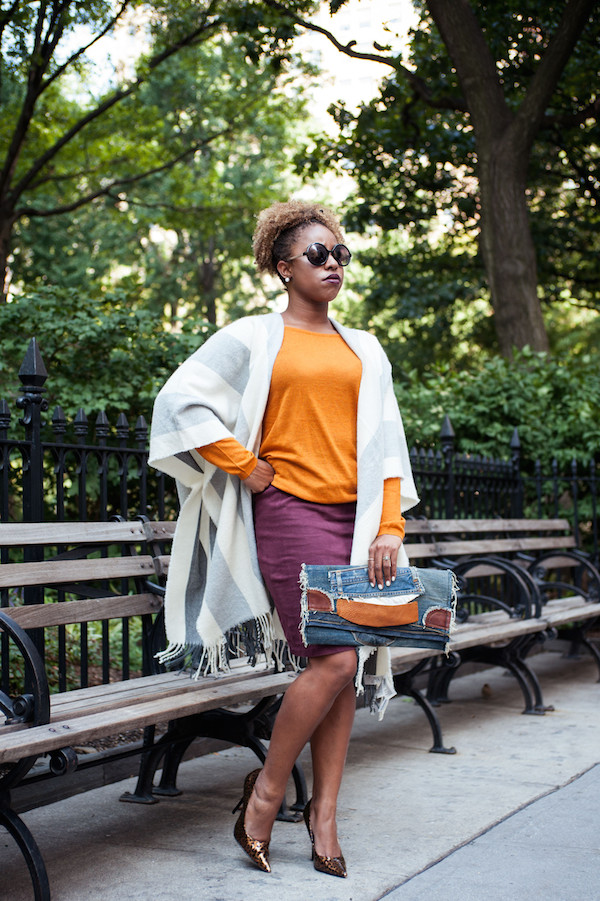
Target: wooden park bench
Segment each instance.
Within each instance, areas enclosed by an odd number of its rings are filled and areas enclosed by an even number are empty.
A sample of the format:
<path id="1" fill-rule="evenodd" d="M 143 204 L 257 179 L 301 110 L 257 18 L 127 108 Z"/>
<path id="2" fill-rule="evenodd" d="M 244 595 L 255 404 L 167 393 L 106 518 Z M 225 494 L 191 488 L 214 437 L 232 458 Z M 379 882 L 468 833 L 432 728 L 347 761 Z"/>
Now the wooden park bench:
<path id="1" fill-rule="evenodd" d="M 0 701 L 0 822 L 18 843 L 30 871 L 36 901 L 51 898 L 45 866 L 33 836 L 11 804 L 11 792 L 30 781 L 63 775 L 131 754 L 143 755 L 137 788 L 120 799 L 147 804 L 178 792 L 175 780 L 182 755 L 196 737 L 207 736 L 251 748 L 262 762 L 267 752 L 262 740 L 268 737 L 274 711 L 295 675 L 266 663 L 253 666 L 240 660 L 226 676 L 193 679 L 185 672 L 160 672 L 153 655 L 164 646 L 160 618 L 162 593 L 156 582 L 156 565 L 148 544 L 148 535 L 154 544 L 160 532 L 140 522 L 0 524 L 0 593 L 0 645 L 3 679 Z M 104 658 L 100 683 L 51 691 L 53 660 L 44 650 L 53 635 L 60 646 L 79 641 L 79 629 L 100 622 L 107 631 L 109 621 L 120 623 L 124 646 L 141 643 L 143 658 L 140 672 L 113 673 L 110 660 Z M 144 739 L 95 754 L 88 751 L 94 742 L 138 730 Z M 307 799 L 302 771 L 297 766 L 293 772 L 297 796 L 293 812 L 282 809 L 280 818 L 297 819 Z M 35 763 L 44 755 L 48 763 L 40 772 L 32 772 Z M 152 779 L 163 761 L 161 784 L 155 787 Z"/>
<path id="2" fill-rule="evenodd" d="M 542 714 L 547 710 L 539 681 L 525 658 L 533 646 L 554 633 L 557 622 L 567 623 L 574 614 L 590 625 L 600 613 L 598 604 L 593 603 L 593 590 L 583 597 L 573 581 L 554 585 L 553 592 L 561 596 L 550 601 L 540 566 L 550 568 L 567 557 L 571 573 L 581 565 L 588 573 L 593 586 L 597 570 L 577 551 L 566 520 L 419 520 L 407 520 L 405 546 L 411 563 L 420 566 L 437 565 L 454 569 L 459 574 L 461 583 L 457 612 L 458 623 L 452 636 L 449 655 L 433 655 L 428 648 L 392 649 L 392 666 L 397 694 L 411 697 L 422 709 L 428 720 L 433 736 L 432 753 L 455 753 L 455 749 L 444 745 L 437 706 L 447 700 L 450 681 L 464 663 L 469 662 L 500 666 L 513 675 L 521 689 L 525 704 L 523 713 Z M 147 536 L 154 544 L 155 565 L 162 580 L 168 575 L 170 556 L 160 543 L 172 539 L 174 523 L 146 523 Z M 426 679 L 427 691 L 419 684 Z M 523 560 L 520 556 L 525 553 L 531 556 Z M 598 651 L 588 642 L 593 654 Z"/>
<path id="3" fill-rule="evenodd" d="M 419 566 L 434 565 L 454 569 L 461 585 L 457 608 L 457 625 L 451 637 L 448 656 L 426 657 L 426 653 L 393 649 L 392 658 L 396 691 L 414 698 L 429 718 L 434 740 L 432 752 L 454 753 L 454 748 L 445 748 L 435 706 L 448 701 L 448 689 L 460 666 L 468 662 L 503 667 L 515 677 L 522 691 L 525 703 L 524 713 L 539 714 L 552 709 L 544 703 L 540 682 L 526 659 L 536 643 L 556 637 L 570 641 L 572 654 L 583 647 L 591 653 L 600 669 L 600 653 L 587 634 L 600 620 L 600 572 L 578 548 L 566 520 L 493 519 L 441 520 L 420 519 L 407 521 L 405 545 L 411 563 Z M 427 671 L 427 692 L 415 686 L 417 678 Z"/>
<path id="4" fill-rule="evenodd" d="M 146 804 L 177 793 L 176 776 L 184 752 L 197 736 L 209 736 L 251 748 L 262 761 L 275 709 L 295 674 L 267 665 L 233 664 L 229 675 L 192 680 L 186 672 L 158 672 L 153 654 L 165 645 L 161 627 L 162 592 L 160 586 L 168 570 L 173 523 L 111 522 L 107 523 L 0 524 L 1 655 L 11 663 L 2 672 L 24 672 L 22 688 L 2 685 L 0 710 L 7 719 L 0 727 L 0 821 L 16 840 L 29 866 L 36 899 L 49 899 L 50 891 L 44 864 L 34 839 L 11 803 L 11 792 L 31 778 L 54 778 L 94 764 L 136 753 L 142 755 L 137 788 L 121 799 Z M 456 520 L 408 521 L 406 547 L 412 564 L 454 567 L 461 580 L 457 626 L 451 640 L 449 658 L 424 649 L 392 649 L 395 689 L 416 699 L 427 715 L 434 735 L 433 751 L 454 752 L 444 747 L 436 706 L 447 698 L 448 685 L 461 664 L 467 661 L 501 665 L 515 676 L 524 694 L 526 713 L 541 713 L 545 710 L 539 685 L 525 658 L 535 642 L 569 626 L 585 628 L 599 616 L 597 571 L 575 548 L 564 521 Z M 41 636 L 57 630 L 61 642 L 69 642 L 71 625 L 111 621 L 122 622 L 124 635 L 138 627 L 144 656 L 140 673 L 111 674 L 106 660 L 101 683 L 49 692 L 51 661 L 43 662 Z M 123 731 L 142 730 L 143 741 L 96 755 L 84 753 L 85 745 Z M 293 773 L 297 796 L 291 812 L 282 811 L 281 816 L 295 819 L 307 798 L 301 770 Z M 49 761 L 45 772 L 31 777 L 32 767 L 42 756 Z M 561 579 L 550 578 L 552 567 L 560 564 Z M 162 763 L 162 779 L 157 787 L 153 777 Z M 427 692 L 418 685 L 420 677 L 427 679 Z"/>

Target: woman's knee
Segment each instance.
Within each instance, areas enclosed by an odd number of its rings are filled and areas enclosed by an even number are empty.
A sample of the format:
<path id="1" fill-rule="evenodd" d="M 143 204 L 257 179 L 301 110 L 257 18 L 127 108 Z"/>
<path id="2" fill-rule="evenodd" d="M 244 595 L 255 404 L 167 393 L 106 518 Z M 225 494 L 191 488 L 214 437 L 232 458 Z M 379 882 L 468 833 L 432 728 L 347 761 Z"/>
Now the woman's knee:
<path id="1" fill-rule="evenodd" d="M 354 650 L 349 650 L 333 654 L 330 654 L 314 658 L 310 658 L 309 665 L 321 678 L 325 679 L 340 689 L 353 680 L 355 676 L 357 668 L 357 656 Z"/>

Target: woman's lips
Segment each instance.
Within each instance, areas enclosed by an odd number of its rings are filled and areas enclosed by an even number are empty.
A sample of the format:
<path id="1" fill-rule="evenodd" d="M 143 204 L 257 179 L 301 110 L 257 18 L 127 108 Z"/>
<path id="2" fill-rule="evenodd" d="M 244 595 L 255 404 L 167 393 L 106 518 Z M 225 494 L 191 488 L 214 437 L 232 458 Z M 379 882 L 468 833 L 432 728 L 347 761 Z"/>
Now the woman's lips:
<path id="1" fill-rule="evenodd" d="M 336 274 L 333 274 L 329 276 L 323 281 L 328 282 L 332 282 L 338 284 L 341 280 L 340 276 Z"/>

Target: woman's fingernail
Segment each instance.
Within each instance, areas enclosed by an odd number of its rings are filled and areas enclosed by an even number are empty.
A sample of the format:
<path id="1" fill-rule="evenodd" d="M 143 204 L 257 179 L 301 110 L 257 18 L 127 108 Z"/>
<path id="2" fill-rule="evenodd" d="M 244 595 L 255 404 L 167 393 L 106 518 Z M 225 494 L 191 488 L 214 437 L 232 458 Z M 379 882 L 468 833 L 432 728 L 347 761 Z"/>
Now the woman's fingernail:
<path id="1" fill-rule="evenodd" d="M 396 580 L 396 576 L 394 575 L 392 578 L 392 582 L 394 582 Z"/>
<path id="2" fill-rule="evenodd" d="M 391 584 L 391 583 L 388 579 L 388 581 L 386 581 L 386 585 L 388 588 Z"/>

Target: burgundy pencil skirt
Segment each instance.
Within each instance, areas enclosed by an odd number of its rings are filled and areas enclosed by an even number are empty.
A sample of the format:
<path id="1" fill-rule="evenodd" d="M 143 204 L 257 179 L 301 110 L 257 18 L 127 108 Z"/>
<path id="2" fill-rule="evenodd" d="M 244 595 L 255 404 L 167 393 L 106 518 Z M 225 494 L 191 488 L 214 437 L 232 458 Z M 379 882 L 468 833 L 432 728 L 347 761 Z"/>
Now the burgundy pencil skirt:
<path id="1" fill-rule="evenodd" d="M 347 565 L 350 561 L 356 506 L 355 502 L 339 504 L 319 504 L 300 499 L 271 486 L 264 491 L 254 495 L 254 518 L 259 567 L 277 611 L 291 652 L 297 656 L 312 657 L 346 651 L 348 647 L 317 645 L 305 647 L 302 642 L 300 630 L 300 613 L 301 591 L 299 583 L 301 564 L 328 564 Z"/>

